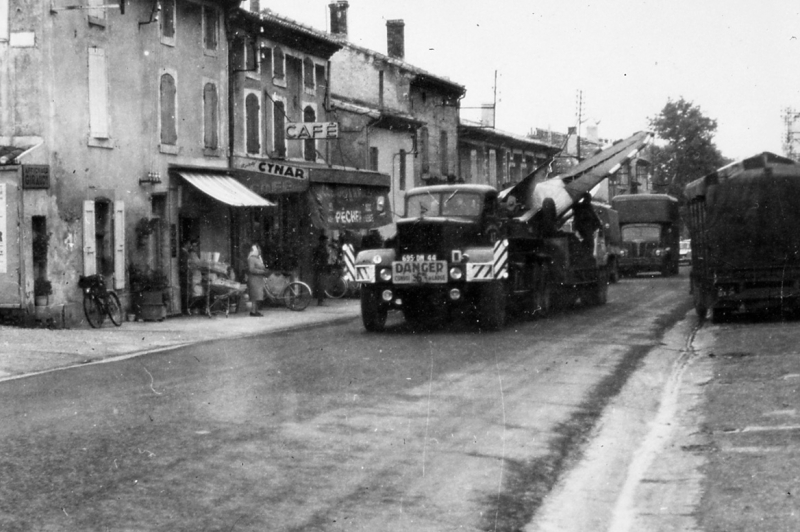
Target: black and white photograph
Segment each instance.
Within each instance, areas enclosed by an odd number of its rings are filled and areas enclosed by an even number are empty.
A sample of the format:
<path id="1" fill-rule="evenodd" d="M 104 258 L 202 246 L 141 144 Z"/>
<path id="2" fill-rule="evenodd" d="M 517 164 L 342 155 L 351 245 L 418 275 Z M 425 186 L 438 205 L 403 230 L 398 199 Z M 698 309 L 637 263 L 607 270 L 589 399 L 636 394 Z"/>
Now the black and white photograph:
<path id="1" fill-rule="evenodd" d="M 794 532 L 800 527 L 800 4 L 784 0 L 758 2 L 617 0 L 0 0 L 0 532 Z"/>

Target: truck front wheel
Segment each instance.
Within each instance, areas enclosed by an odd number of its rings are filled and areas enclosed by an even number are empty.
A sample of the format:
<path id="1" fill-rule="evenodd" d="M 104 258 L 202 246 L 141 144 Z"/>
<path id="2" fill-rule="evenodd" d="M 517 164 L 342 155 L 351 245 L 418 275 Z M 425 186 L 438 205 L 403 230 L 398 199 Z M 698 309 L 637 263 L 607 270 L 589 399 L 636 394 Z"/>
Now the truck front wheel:
<path id="1" fill-rule="evenodd" d="M 505 288 L 501 282 L 490 282 L 481 286 L 478 304 L 478 309 L 481 327 L 488 330 L 499 330 L 505 325 L 506 317 L 506 297 Z"/>
<path id="2" fill-rule="evenodd" d="M 361 311 L 363 324 L 366 330 L 370 332 L 379 332 L 384 330 L 388 309 L 381 301 L 379 288 L 372 286 L 364 286 L 361 290 Z"/>

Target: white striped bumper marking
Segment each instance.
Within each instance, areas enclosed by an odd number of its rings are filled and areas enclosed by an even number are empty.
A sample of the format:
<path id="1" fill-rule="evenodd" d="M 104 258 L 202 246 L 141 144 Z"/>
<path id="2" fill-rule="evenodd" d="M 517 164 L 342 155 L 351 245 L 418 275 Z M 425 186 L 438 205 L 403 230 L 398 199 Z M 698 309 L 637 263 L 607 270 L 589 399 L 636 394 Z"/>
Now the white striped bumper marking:
<path id="1" fill-rule="evenodd" d="M 508 239 L 498 240 L 494 245 L 493 256 L 493 267 L 495 279 L 504 279 L 508 278 Z"/>
<path id="2" fill-rule="evenodd" d="M 354 253 L 354 249 L 352 245 L 345 243 L 342 248 L 344 261 L 345 265 L 345 269 L 344 278 L 348 281 L 354 281 L 356 278 L 356 273 Z"/>

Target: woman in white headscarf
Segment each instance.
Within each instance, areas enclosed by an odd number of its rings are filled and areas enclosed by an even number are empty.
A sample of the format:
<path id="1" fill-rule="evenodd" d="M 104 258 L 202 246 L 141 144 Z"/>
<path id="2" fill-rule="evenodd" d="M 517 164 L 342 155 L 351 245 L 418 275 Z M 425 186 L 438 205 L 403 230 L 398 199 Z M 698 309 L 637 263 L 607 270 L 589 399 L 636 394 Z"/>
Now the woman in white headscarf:
<path id="1" fill-rule="evenodd" d="M 247 282 L 249 298 L 252 306 L 250 316 L 264 316 L 259 311 L 260 302 L 264 299 L 264 279 L 267 273 L 261 254 L 261 250 L 259 244 L 253 242 L 247 259 L 248 269 L 248 277 Z"/>

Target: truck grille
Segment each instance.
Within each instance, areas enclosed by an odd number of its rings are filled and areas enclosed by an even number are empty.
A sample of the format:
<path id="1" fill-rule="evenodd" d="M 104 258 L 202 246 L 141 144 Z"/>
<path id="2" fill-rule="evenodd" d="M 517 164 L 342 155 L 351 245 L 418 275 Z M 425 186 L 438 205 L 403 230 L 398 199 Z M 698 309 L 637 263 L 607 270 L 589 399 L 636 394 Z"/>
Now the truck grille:
<path id="1" fill-rule="evenodd" d="M 397 232 L 397 243 L 399 255 L 408 254 L 438 254 L 440 259 L 444 259 L 449 256 L 449 251 L 462 247 L 470 242 L 474 243 L 478 237 L 478 224 L 467 222 L 458 222 L 441 220 L 437 221 L 428 220 L 416 221 L 402 222 L 398 223 Z"/>
<path id="2" fill-rule="evenodd" d="M 623 247 L 627 252 L 627 257 L 634 258 L 653 257 L 656 249 L 658 248 L 658 242 L 623 242 Z"/>

